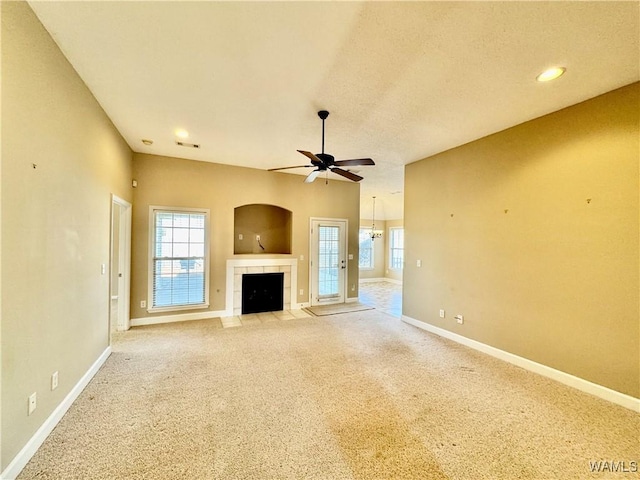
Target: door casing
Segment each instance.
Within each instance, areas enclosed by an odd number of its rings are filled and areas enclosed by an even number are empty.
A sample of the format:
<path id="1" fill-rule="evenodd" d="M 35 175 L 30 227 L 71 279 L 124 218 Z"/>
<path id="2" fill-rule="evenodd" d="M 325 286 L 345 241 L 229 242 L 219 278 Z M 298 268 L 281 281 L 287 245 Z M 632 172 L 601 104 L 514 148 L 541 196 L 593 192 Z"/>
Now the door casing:
<path id="1" fill-rule="evenodd" d="M 111 232 L 112 238 L 115 231 L 118 231 L 119 238 L 117 243 L 112 239 L 112 249 L 110 263 L 110 268 L 117 270 L 118 293 L 116 317 L 116 331 L 124 331 L 130 329 L 130 278 L 131 256 L 131 228 L 132 216 L 131 212 L 132 204 L 112 194 L 112 219 Z M 113 223 L 115 219 L 113 212 L 116 208 L 120 209 L 119 222 L 119 228 L 115 229 Z M 117 255 L 113 251 L 113 247 L 116 243 L 118 247 Z M 109 290 L 110 305 L 112 304 L 111 299 L 111 295 L 112 287 Z M 110 282 L 114 277 L 113 272 L 110 272 Z"/>
<path id="2" fill-rule="evenodd" d="M 310 261 L 309 276 L 310 305 L 313 306 L 342 303 L 346 301 L 347 296 L 348 278 L 348 244 L 347 240 L 348 232 L 348 219 L 310 217 L 310 240 L 309 245 L 310 249 L 309 254 Z M 319 251 L 319 235 L 318 231 L 320 226 L 335 226 L 340 228 L 339 241 L 338 280 L 338 293 L 336 297 L 328 298 L 320 298 L 318 290 L 319 286 L 318 257 Z"/>

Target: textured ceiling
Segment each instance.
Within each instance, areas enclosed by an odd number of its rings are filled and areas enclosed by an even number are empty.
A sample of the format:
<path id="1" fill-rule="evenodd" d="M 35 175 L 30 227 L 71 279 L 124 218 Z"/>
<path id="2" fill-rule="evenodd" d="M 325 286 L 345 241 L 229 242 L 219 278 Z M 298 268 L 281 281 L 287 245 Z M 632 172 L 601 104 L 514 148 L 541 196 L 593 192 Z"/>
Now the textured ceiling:
<path id="1" fill-rule="evenodd" d="M 326 123 L 326 150 L 338 159 L 372 157 L 377 165 L 352 169 L 366 178 L 361 183 L 362 217 L 371 217 L 371 197 L 375 195 L 377 219 L 401 219 L 404 165 L 639 80 L 639 2 L 123 2 L 46 2 L 29 3 L 134 151 L 264 169 L 308 163 L 295 149 L 321 151 L 321 122 L 315 113 L 323 108 L 332 112 Z M 536 83 L 535 76 L 550 65 L 564 65 L 568 72 L 555 82 Z M 188 142 L 202 145 L 198 150 L 176 146 L 174 132 L 178 127 L 190 131 Z M 140 139 L 153 139 L 153 145 L 145 146 Z M 286 171 L 306 175 L 309 169 Z"/>

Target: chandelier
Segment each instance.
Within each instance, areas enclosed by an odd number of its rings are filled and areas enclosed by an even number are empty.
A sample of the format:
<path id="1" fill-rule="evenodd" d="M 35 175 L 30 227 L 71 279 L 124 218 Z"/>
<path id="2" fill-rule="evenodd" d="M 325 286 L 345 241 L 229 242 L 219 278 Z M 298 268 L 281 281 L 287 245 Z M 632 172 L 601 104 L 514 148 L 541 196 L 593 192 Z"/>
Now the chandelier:
<path id="1" fill-rule="evenodd" d="M 372 217 L 371 238 L 372 241 L 376 239 L 377 238 L 381 238 L 382 236 L 382 230 L 376 230 L 375 227 L 375 206 L 376 196 L 373 196 L 373 213 Z"/>

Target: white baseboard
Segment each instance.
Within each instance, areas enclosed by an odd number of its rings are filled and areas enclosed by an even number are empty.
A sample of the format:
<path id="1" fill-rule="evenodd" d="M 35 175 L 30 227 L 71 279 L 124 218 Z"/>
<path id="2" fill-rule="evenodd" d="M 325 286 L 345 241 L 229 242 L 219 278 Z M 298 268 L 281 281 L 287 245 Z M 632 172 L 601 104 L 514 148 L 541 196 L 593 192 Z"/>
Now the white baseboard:
<path id="1" fill-rule="evenodd" d="M 640 399 L 627 395 L 581 378 L 499 349 L 418 320 L 403 315 L 402 320 L 407 323 L 476 350 L 564 384 L 571 387 L 640 413 Z"/>
<path id="2" fill-rule="evenodd" d="M 103 365 L 111 353 L 111 348 L 109 345 L 103 352 L 64 399 L 46 420 L 0 475 L 0 479 L 5 480 L 12 480 L 17 477 L 56 426 L 80 394 Z"/>
<path id="3" fill-rule="evenodd" d="M 186 321 L 207 319 L 220 317 L 233 316 L 225 311 L 206 311 L 204 312 L 200 312 L 158 316 L 137 318 L 131 319 L 130 322 L 131 326 L 141 326 Z"/>

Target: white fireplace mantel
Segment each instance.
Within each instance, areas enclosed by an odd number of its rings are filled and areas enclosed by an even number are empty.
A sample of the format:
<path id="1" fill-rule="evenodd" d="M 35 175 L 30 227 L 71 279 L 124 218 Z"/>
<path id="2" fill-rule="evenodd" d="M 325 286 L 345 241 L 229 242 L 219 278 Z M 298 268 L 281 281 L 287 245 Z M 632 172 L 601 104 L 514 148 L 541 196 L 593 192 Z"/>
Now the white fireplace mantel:
<path id="1" fill-rule="evenodd" d="M 245 273 L 256 273 L 285 272 L 285 277 L 284 300 L 285 309 L 298 309 L 302 306 L 296 301 L 297 283 L 297 259 L 291 258 L 253 258 L 231 259 L 227 260 L 226 269 L 226 282 L 225 315 L 230 316 L 239 315 L 241 308 L 241 298 L 238 294 L 237 288 L 236 275 L 240 276 Z M 285 279 L 288 273 L 290 279 Z"/>

